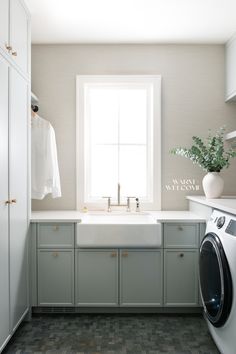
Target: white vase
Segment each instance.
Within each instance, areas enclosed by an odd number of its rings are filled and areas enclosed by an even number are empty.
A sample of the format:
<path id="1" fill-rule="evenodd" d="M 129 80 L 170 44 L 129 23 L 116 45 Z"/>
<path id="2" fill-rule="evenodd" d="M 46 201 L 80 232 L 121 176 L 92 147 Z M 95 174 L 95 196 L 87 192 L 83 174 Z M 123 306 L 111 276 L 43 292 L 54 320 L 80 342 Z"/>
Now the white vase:
<path id="1" fill-rule="evenodd" d="M 224 187 L 224 181 L 220 175 L 219 176 L 219 172 L 208 172 L 204 177 L 202 183 L 204 192 L 206 196 L 206 198 L 210 199 L 215 198 L 219 198 L 222 194 Z"/>

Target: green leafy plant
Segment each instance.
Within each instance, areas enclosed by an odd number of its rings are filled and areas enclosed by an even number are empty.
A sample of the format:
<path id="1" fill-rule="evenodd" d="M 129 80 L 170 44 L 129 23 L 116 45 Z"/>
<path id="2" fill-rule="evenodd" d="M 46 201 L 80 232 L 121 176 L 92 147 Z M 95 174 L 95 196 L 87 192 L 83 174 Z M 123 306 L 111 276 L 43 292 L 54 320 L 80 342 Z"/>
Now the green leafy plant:
<path id="1" fill-rule="evenodd" d="M 230 159 L 236 157 L 236 151 L 232 147 L 226 151 L 224 145 L 224 139 L 225 127 L 221 127 L 216 133 L 213 137 L 210 132 L 205 142 L 200 138 L 196 136 L 193 136 L 192 139 L 194 142 L 190 149 L 181 147 L 172 149 L 171 152 L 173 154 L 182 156 L 190 159 L 193 163 L 198 165 L 206 171 L 209 172 L 220 172 L 224 168 L 228 168 L 230 164 Z"/>

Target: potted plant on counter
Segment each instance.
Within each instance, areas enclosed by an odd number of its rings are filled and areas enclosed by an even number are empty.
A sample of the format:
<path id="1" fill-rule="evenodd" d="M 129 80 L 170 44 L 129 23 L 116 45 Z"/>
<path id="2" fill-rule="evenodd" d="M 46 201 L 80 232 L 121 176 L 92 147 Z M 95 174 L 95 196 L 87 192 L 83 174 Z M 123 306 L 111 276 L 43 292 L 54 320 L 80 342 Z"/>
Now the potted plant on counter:
<path id="1" fill-rule="evenodd" d="M 181 147 L 172 149 L 171 153 L 185 157 L 191 160 L 194 164 L 198 164 L 203 170 L 207 172 L 202 181 L 203 187 L 204 192 L 207 198 L 219 198 L 222 194 L 224 186 L 224 182 L 222 178 L 219 174 L 223 168 L 228 168 L 230 164 L 230 159 L 236 157 L 236 152 L 232 147 L 226 151 L 224 145 L 224 138 L 225 128 L 223 127 L 216 132 L 215 136 L 212 136 L 210 132 L 205 142 L 199 137 L 195 136 L 191 137 L 194 143 L 190 148 L 183 148 Z"/>

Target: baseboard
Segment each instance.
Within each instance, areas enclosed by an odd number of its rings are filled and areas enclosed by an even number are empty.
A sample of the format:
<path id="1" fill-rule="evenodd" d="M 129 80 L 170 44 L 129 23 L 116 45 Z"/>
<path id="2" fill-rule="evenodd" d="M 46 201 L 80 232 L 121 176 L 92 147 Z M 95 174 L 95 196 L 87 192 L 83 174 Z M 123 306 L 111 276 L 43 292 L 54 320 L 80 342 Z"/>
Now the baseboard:
<path id="1" fill-rule="evenodd" d="M 119 307 L 78 307 L 56 307 L 50 306 L 52 307 L 32 307 L 32 313 L 39 314 L 87 314 L 85 313 L 91 314 L 102 313 L 106 314 L 108 313 L 113 314 L 111 313 L 118 314 L 139 314 L 137 313 L 158 314 L 202 314 L 202 308 L 200 307 L 152 307 L 131 307 L 127 308 Z"/>

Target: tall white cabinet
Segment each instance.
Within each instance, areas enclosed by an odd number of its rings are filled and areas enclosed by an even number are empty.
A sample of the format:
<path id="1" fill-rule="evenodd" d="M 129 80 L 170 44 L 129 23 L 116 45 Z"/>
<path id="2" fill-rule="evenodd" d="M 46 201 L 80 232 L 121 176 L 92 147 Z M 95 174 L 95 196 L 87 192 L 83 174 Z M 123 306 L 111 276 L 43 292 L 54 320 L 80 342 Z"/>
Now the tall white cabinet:
<path id="1" fill-rule="evenodd" d="M 225 48 L 225 72 L 226 76 L 225 89 L 225 101 L 228 102 L 232 101 L 236 101 L 236 34 L 226 43 Z"/>
<path id="2" fill-rule="evenodd" d="M 30 200 L 29 195 L 29 143 L 30 83 L 29 69 L 30 59 L 30 38 L 29 34 L 30 16 L 22 0 L 0 0 L 0 7 L 0 286 L 0 353 L 28 311 L 28 236 Z"/>
<path id="3" fill-rule="evenodd" d="M 9 311 L 10 311 L 9 300 L 10 302 L 9 295 L 9 226 L 8 221 L 9 209 L 5 202 L 8 198 L 8 103 L 8 72 L 9 70 L 8 65 L 0 56 L 0 130 L 0 201 L 0 282 L 1 286 L 0 291 L 0 349 L 8 339 L 10 334 Z"/>
<path id="4" fill-rule="evenodd" d="M 10 302 L 11 306 L 10 317 L 10 324 L 14 330 L 27 309 L 27 242 L 28 218 L 28 164 L 28 132 L 27 128 L 28 124 L 28 83 L 14 70 L 10 68 L 9 83 L 9 96 L 10 102 L 9 123 L 9 196 L 11 203 L 9 207 L 10 236 L 9 240 L 10 252 Z"/>

